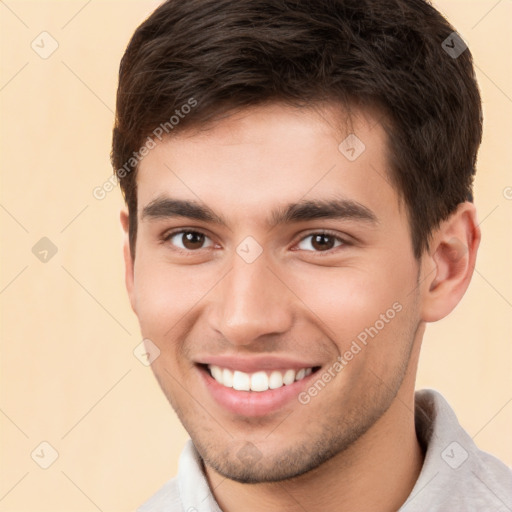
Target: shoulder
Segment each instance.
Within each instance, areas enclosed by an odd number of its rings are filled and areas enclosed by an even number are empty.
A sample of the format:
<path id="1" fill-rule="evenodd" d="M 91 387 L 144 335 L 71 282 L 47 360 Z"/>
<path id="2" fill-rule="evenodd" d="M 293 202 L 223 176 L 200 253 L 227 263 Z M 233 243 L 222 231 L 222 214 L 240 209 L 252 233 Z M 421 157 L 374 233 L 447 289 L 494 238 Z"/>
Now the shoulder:
<path id="1" fill-rule="evenodd" d="M 472 474 L 474 485 L 473 492 L 483 497 L 487 498 L 487 502 L 494 501 L 501 506 L 505 505 L 507 510 L 512 509 L 512 469 L 494 456 L 479 449 L 473 454 L 475 459 L 474 463 L 470 469 Z"/>
<path id="2" fill-rule="evenodd" d="M 419 477 L 409 497 L 399 512 L 437 512 L 449 510 L 472 512 L 512 510 L 512 469 L 492 455 L 479 449 L 465 430 L 460 425 L 454 412 L 441 394 L 434 390 L 423 390 L 416 393 L 416 424 L 417 436 L 425 451 L 425 461 Z"/>

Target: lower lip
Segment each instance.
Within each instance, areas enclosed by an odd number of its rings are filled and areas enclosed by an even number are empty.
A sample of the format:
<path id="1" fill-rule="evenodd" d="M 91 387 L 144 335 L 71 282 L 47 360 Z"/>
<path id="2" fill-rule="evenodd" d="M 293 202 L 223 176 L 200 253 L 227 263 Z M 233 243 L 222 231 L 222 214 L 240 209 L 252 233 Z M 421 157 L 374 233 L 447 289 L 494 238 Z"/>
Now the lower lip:
<path id="1" fill-rule="evenodd" d="M 316 371 L 300 380 L 288 385 L 283 385 L 282 387 L 261 392 L 247 391 L 240 391 L 223 386 L 214 379 L 206 368 L 202 367 L 198 367 L 199 372 L 209 392 L 217 403 L 230 412 L 239 415 L 250 417 L 257 417 L 270 414 L 280 409 L 297 398 L 297 397 L 307 386 L 312 377 L 317 373 Z"/>

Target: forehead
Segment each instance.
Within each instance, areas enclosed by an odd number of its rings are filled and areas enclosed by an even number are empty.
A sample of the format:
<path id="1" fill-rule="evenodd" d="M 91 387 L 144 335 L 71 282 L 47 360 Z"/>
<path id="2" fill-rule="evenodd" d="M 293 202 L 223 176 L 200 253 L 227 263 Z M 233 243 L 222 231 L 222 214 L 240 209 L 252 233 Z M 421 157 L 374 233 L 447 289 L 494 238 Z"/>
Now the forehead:
<path id="1" fill-rule="evenodd" d="M 341 109 L 325 106 L 312 109 L 302 109 L 276 104 L 250 108 L 233 114 L 212 124 L 184 131 L 158 143 L 140 163 L 137 179 L 139 213 L 151 202 L 164 195 L 203 203 L 224 217 L 259 223 L 276 206 L 304 200 L 343 198 L 357 202 L 374 211 L 390 210 L 398 206 L 398 198 L 389 178 L 386 134 L 374 112 L 366 110 L 352 111 L 349 119 Z"/>

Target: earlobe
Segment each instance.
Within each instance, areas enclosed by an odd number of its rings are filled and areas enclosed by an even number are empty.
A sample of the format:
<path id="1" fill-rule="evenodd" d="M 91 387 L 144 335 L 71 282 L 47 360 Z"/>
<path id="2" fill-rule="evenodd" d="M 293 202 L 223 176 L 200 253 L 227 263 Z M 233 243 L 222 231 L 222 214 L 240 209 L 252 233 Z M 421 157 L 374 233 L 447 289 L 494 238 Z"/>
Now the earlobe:
<path id="1" fill-rule="evenodd" d="M 125 265 L 125 283 L 133 312 L 134 311 L 137 315 L 134 291 L 134 262 L 130 251 L 129 228 L 129 215 L 127 211 L 123 209 L 120 213 L 120 219 L 123 232 L 123 253 Z"/>
<path id="2" fill-rule="evenodd" d="M 469 285 L 474 270 L 477 252 L 481 236 L 480 230 L 477 224 L 475 207 L 472 203 L 466 202 L 460 204 L 456 211 L 437 229 L 433 235 L 429 253 L 426 257 L 428 264 L 423 266 L 424 270 L 424 275 L 422 318 L 426 322 L 432 322 L 442 319 L 452 311 L 461 300 Z"/>

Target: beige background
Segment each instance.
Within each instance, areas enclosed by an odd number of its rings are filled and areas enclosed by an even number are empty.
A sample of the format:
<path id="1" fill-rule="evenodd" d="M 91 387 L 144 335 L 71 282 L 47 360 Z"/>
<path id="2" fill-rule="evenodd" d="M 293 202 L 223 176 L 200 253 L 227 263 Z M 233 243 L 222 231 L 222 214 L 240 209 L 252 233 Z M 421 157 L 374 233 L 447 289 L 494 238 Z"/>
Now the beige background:
<path id="1" fill-rule="evenodd" d="M 159 2 L 152 1 L 4 1 L 0 2 L 1 65 L 0 96 L 2 188 L 0 198 L 0 224 L 2 228 L 0 291 L 2 314 L 0 405 L 0 511 L 64 512 L 133 510 L 176 472 L 178 454 L 187 436 L 156 384 L 150 370 L 133 357 L 133 349 L 141 342 L 137 322 L 129 307 L 124 288 L 118 211 L 122 203 L 118 187 L 100 201 L 94 198 L 91 191 L 111 176 L 109 156 L 118 62 L 133 30 Z M 512 465 L 512 229 L 512 152 L 509 141 L 512 130 L 512 1 L 439 0 L 434 4 L 450 19 L 468 43 L 474 55 L 485 109 L 485 135 L 476 183 L 476 202 L 484 233 L 474 280 L 464 300 L 451 316 L 427 329 L 417 386 L 440 389 L 454 407 L 462 424 L 479 446 Z M 46 262 L 39 261 L 31 249 L 42 237 L 48 237 L 59 251 Z M 45 60 L 30 47 L 33 40 L 40 53 L 51 48 L 51 41 L 38 35 L 46 30 L 60 47 Z M 60 456 L 47 470 L 35 463 L 49 461 L 50 449 L 38 447 L 43 440 L 51 444 Z"/>

